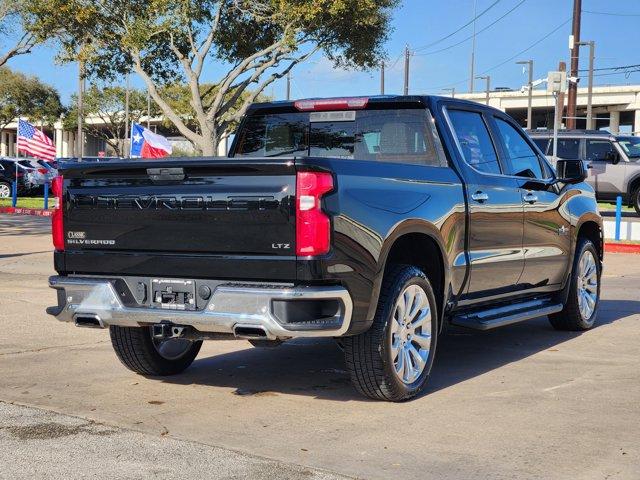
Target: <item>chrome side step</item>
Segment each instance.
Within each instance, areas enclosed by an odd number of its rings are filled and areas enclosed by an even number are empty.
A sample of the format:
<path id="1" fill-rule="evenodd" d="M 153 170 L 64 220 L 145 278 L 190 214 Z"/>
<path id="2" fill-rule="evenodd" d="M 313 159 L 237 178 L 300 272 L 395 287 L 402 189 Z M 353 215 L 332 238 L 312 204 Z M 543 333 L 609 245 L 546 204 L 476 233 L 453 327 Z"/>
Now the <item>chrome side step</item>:
<path id="1" fill-rule="evenodd" d="M 563 308 L 562 303 L 556 303 L 548 299 L 542 300 L 534 300 L 512 304 L 489 308 L 485 310 L 477 310 L 463 314 L 455 315 L 451 318 L 451 323 L 455 325 L 478 330 L 488 330 L 511 324 L 554 313 L 560 312 Z"/>

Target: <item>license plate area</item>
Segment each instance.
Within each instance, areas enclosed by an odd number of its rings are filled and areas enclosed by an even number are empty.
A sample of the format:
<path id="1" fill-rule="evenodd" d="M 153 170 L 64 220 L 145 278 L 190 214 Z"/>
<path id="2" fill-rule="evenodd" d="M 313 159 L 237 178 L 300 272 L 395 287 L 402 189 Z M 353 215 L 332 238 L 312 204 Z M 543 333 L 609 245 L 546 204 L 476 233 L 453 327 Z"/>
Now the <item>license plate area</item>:
<path id="1" fill-rule="evenodd" d="M 191 280 L 169 279 L 152 279 L 151 284 L 151 307 L 172 310 L 196 310 L 195 289 L 195 281 Z"/>

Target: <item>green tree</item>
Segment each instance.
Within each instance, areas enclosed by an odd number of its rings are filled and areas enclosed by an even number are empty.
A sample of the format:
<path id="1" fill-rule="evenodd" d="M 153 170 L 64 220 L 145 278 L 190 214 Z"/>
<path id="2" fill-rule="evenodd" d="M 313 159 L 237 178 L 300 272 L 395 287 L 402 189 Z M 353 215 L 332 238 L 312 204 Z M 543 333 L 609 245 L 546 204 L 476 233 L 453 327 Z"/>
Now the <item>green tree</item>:
<path id="1" fill-rule="evenodd" d="M 126 89 L 119 86 L 108 86 L 100 87 L 92 84 L 83 94 L 83 130 L 92 136 L 103 140 L 111 147 L 117 156 L 125 156 L 128 152 L 128 145 L 125 145 L 125 139 L 130 126 L 126 122 Z M 131 88 L 129 96 L 129 121 L 139 122 L 142 117 L 147 115 L 147 99 L 146 92 Z M 77 97 L 73 96 L 72 105 L 64 120 L 64 126 L 68 131 L 77 129 L 78 112 L 77 107 Z M 152 101 L 151 108 L 151 116 L 158 115 L 159 111 Z"/>
<path id="2" fill-rule="evenodd" d="M 7 63 L 7 61 L 13 57 L 29 53 L 36 43 L 36 37 L 30 32 L 21 31 L 18 27 L 22 21 L 21 15 L 24 4 L 23 0 L 0 0 L 0 67 Z"/>
<path id="3" fill-rule="evenodd" d="M 11 71 L 8 67 L 0 67 L 0 133 L 10 123 L 19 117 L 25 117 L 37 126 L 45 126 L 52 127 L 55 122 L 64 111 L 58 92 L 52 87 L 42 82 L 37 77 L 30 77 L 18 72 Z"/>
<path id="4" fill-rule="evenodd" d="M 168 120 L 206 155 L 213 155 L 220 138 L 228 132 L 265 88 L 288 73 L 295 66 L 320 50 L 338 66 L 349 68 L 369 68 L 379 63 L 388 33 L 391 10 L 400 0 L 111 0 L 38 0 L 27 5 L 29 29 L 40 40 L 54 37 L 61 46 L 59 58 L 64 61 L 79 60 L 85 64 L 88 74 L 102 78 L 116 78 L 132 69 L 143 79 L 153 99 Z M 193 116 L 186 119 L 173 106 L 167 85 L 181 83 L 188 85 L 190 97 L 189 103 Z M 216 81 L 206 87 L 202 72 L 214 62 L 222 73 Z"/>

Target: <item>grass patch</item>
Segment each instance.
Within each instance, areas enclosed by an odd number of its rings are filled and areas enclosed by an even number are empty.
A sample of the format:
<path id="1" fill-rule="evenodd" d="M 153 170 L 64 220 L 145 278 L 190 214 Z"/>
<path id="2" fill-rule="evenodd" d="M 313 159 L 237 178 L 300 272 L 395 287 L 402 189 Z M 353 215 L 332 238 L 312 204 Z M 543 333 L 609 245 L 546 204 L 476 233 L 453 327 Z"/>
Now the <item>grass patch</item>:
<path id="1" fill-rule="evenodd" d="M 615 211 L 616 207 L 616 203 L 612 203 L 598 202 L 598 207 L 600 211 Z M 622 211 L 625 212 L 630 212 L 634 211 L 634 208 L 632 207 L 627 206 L 623 204 L 622 207 Z"/>
<path id="2" fill-rule="evenodd" d="M 43 197 L 19 197 L 17 201 L 17 207 L 22 208 L 29 208 L 44 209 L 44 201 Z M 0 207 L 8 207 L 12 206 L 12 198 L 0 198 Z M 52 209 L 55 199 L 50 197 L 49 200 L 49 208 Z"/>

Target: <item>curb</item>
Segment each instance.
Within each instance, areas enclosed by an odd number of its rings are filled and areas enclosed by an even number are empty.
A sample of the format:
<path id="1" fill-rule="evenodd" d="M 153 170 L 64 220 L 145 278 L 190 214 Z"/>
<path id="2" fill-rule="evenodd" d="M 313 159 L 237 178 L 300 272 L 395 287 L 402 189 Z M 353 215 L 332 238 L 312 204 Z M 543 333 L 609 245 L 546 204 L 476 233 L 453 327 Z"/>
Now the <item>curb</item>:
<path id="1" fill-rule="evenodd" d="M 605 242 L 605 252 L 610 253 L 631 253 L 640 254 L 640 244 L 616 243 L 609 242 Z"/>
<path id="2" fill-rule="evenodd" d="M 39 216 L 44 217 L 50 217 L 54 210 L 35 209 L 31 208 L 9 207 L 0 207 L 0 213 L 23 215 Z"/>

